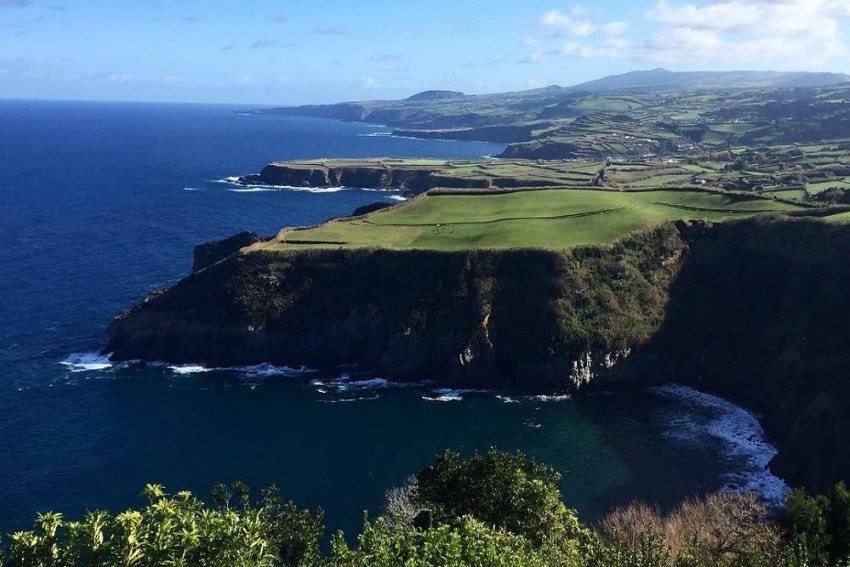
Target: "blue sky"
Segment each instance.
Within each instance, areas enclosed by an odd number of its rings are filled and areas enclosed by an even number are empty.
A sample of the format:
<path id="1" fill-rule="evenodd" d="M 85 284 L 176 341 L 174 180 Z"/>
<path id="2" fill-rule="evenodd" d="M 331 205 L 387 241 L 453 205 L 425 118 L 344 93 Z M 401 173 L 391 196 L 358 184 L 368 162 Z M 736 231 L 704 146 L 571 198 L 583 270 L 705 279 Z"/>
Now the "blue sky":
<path id="1" fill-rule="evenodd" d="M 289 104 L 404 97 L 426 89 L 449 89 L 472 93 L 501 92 L 555 84 L 569 85 L 610 74 L 662 66 L 672 70 L 774 69 L 850 72 L 850 0 L 657 0 L 562 2 L 547 0 L 502 1 L 498 0 L 359 0 L 243 0 L 239 2 L 184 0 L 0 0 L 0 98 L 86 99 Z"/>

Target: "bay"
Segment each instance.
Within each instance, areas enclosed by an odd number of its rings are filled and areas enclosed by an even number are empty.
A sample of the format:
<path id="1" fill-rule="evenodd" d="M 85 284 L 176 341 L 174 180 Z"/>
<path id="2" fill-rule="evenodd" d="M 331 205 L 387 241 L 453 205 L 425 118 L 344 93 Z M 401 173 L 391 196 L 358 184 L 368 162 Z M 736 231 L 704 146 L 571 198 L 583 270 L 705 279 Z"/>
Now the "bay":
<path id="1" fill-rule="evenodd" d="M 458 159 L 497 154 L 503 147 L 497 144 L 400 139 L 379 126 L 314 119 L 237 114 L 230 106 L 62 102 L 0 101 L 0 487 L 0 531 L 28 527 L 37 511 L 58 510 L 73 518 L 95 507 L 116 511 L 142 503 L 136 496 L 146 482 L 161 482 L 170 490 L 190 489 L 205 497 L 215 483 L 241 480 L 258 489 L 273 483 L 301 506 L 323 506 L 329 528 L 357 532 L 364 508 L 379 514 L 383 492 L 424 466 L 446 447 L 466 453 L 491 447 L 523 451 L 561 471 L 565 497 L 588 521 L 636 497 L 668 505 L 687 495 L 732 484 L 757 489 L 775 497 L 782 483 L 762 470 L 771 450 L 752 416 L 735 407 L 688 390 L 643 390 L 561 399 L 507 397 L 501 393 L 440 391 L 427 384 L 399 387 L 374 376 L 301 372 L 273 368 L 221 369 L 143 364 L 112 365 L 99 355 L 110 319 L 152 290 L 173 284 L 190 270 L 193 245 L 248 229 L 270 235 L 282 226 L 317 223 L 375 201 L 400 199 L 400 194 L 349 188 L 332 192 L 259 188 L 251 192 L 227 182 L 227 177 L 255 172 L 271 160 L 322 157 L 422 156 Z"/>

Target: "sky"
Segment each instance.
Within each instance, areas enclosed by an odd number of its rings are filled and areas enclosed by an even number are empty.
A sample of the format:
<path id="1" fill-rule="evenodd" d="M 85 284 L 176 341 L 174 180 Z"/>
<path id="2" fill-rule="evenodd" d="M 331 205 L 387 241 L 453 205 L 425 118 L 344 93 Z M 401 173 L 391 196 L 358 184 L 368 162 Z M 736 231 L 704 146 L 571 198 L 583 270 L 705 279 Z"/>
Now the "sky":
<path id="1" fill-rule="evenodd" d="M 205 102 L 277 105 L 402 98 L 427 89 L 452 89 L 471 94 L 522 90 L 555 84 L 567 86 L 611 74 L 661 67 L 676 71 L 741 69 L 850 72 L 850 0 L 591 0 L 581 3 L 535 0 L 239 0 L 0 0 L 0 98 Z"/>

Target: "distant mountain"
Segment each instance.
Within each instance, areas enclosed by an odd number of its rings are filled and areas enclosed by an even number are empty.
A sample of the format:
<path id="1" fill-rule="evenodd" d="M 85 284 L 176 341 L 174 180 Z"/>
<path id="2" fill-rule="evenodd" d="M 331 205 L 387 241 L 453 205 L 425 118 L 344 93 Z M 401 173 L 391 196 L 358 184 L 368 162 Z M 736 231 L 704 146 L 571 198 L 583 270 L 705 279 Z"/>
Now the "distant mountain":
<path id="1" fill-rule="evenodd" d="M 440 90 L 429 90 L 411 96 L 406 99 L 408 101 L 429 101 L 453 99 L 464 97 L 464 93 L 458 91 Z"/>
<path id="2" fill-rule="evenodd" d="M 568 90 L 595 92 L 614 91 L 651 91 L 668 90 L 778 88 L 800 88 L 832 86 L 850 81 L 850 75 L 834 73 L 755 71 L 707 72 L 674 72 L 661 68 L 651 70 L 630 72 L 618 75 L 613 75 L 571 86 Z"/>

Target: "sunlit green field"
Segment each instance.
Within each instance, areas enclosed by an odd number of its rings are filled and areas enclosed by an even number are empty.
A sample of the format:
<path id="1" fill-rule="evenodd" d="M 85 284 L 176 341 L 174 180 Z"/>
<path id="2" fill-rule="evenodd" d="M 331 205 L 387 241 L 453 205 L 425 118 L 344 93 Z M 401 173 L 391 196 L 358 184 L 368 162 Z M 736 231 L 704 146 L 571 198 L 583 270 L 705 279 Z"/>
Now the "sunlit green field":
<path id="1" fill-rule="evenodd" d="M 850 187 L 850 182 L 841 179 L 832 180 L 812 183 L 807 183 L 806 188 L 807 192 L 812 195 L 817 194 L 833 187 L 846 189 Z"/>
<path id="2" fill-rule="evenodd" d="M 741 200 L 730 196 L 698 191 L 677 191 L 621 192 L 569 189 L 555 189 L 502 194 L 460 195 L 424 195 L 405 204 L 362 217 L 338 219 L 310 229 L 283 229 L 274 240 L 262 246 L 267 249 L 294 249 L 324 247 L 378 247 L 396 249 L 423 249 L 454 250 L 480 248 L 534 247 L 556 249 L 609 242 L 631 231 L 668 220 L 689 219 L 721 220 L 742 217 L 762 212 L 779 212 L 799 209 L 796 205 L 761 199 Z"/>
<path id="3" fill-rule="evenodd" d="M 850 212 L 843 212 L 839 213 L 825 217 L 824 216 L 824 220 L 831 222 L 843 222 L 845 223 L 850 222 Z"/>

